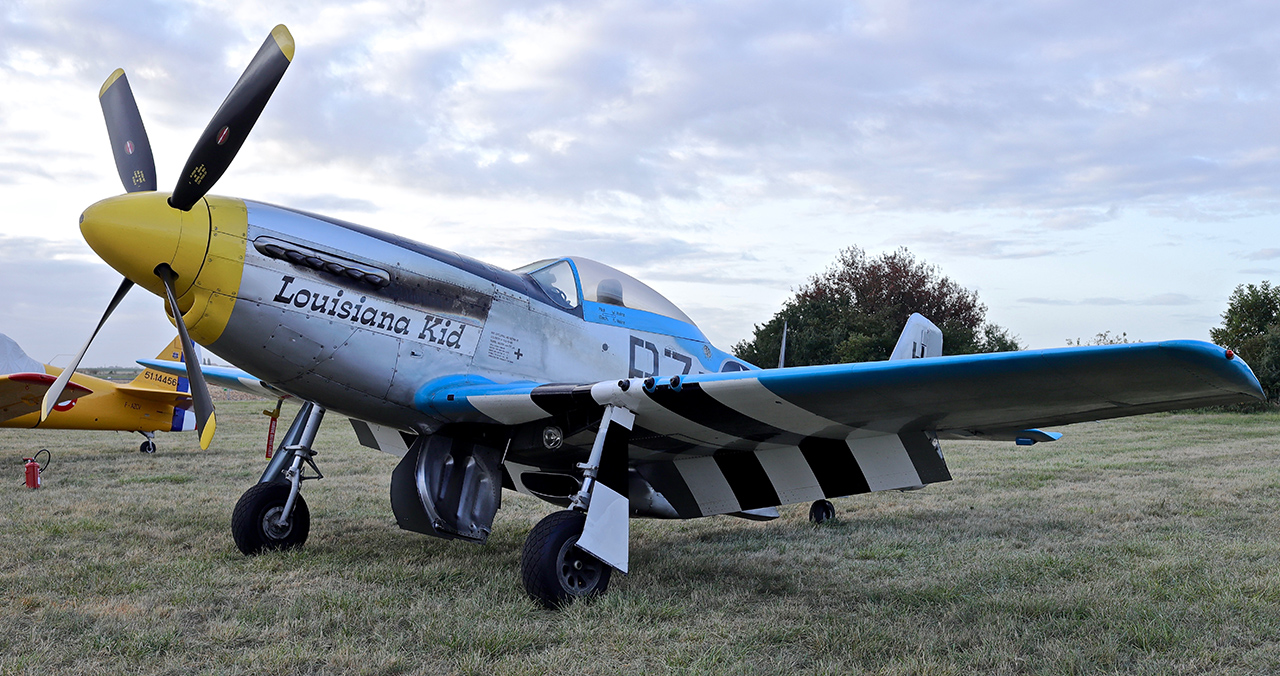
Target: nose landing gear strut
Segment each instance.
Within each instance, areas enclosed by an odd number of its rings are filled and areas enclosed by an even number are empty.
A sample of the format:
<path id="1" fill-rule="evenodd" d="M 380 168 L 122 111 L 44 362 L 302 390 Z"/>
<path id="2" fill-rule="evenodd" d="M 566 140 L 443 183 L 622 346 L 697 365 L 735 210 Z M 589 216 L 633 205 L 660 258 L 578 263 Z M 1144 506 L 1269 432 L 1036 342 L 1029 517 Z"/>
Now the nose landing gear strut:
<path id="1" fill-rule="evenodd" d="M 237 546 L 247 556 L 265 551 L 287 549 L 303 545 L 309 533 L 310 521 L 309 510 L 300 492 L 302 481 L 323 478 L 313 459 L 316 453 L 311 447 L 326 409 L 307 401 L 302 407 L 258 483 L 247 490 L 238 501 L 232 516 L 232 533 Z M 303 474 L 309 466 L 315 475 Z"/>

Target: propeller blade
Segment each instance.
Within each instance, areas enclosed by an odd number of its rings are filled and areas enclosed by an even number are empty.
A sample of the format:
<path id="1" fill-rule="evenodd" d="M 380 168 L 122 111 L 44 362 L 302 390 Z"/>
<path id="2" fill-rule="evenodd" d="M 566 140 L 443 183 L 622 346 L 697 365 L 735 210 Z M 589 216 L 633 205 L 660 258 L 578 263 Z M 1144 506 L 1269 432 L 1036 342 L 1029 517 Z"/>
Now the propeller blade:
<path id="1" fill-rule="evenodd" d="M 126 192 L 153 191 L 157 190 L 153 153 L 133 94 L 123 69 L 116 69 L 104 83 L 100 91 L 100 100 L 118 173 Z"/>
<path id="2" fill-rule="evenodd" d="M 40 421 L 44 422 L 52 409 L 59 401 L 68 382 L 94 339 L 108 318 L 135 283 L 125 277 L 93 332 L 80 351 L 75 356 L 69 366 L 65 368 L 45 394 L 40 411 Z"/>
<path id="3" fill-rule="evenodd" d="M 284 25 L 278 25 L 273 30 L 209 123 L 189 157 L 169 202 L 170 206 L 188 212 L 212 187 L 227 169 L 245 140 L 291 61 L 294 53 L 294 44 L 292 36 Z"/>
<path id="4" fill-rule="evenodd" d="M 177 302 L 174 286 L 176 274 L 167 264 L 161 264 L 156 269 L 156 275 L 163 281 L 168 302 L 177 327 L 179 336 L 183 349 L 183 356 L 186 367 L 195 409 L 197 428 L 199 432 L 201 450 L 207 450 L 214 434 L 216 422 L 212 400 L 199 363 L 198 354 L 190 338 Z"/>

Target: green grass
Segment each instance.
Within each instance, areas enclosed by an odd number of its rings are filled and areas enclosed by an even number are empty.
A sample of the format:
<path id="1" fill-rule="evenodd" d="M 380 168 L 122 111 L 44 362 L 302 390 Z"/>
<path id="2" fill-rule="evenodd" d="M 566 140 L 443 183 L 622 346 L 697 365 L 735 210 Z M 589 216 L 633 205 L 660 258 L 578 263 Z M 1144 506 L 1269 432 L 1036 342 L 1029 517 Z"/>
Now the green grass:
<path id="1" fill-rule="evenodd" d="M 264 402 L 223 402 L 213 449 L 199 452 L 194 434 L 159 435 L 156 455 L 137 453 L 138 435 L 5 430 L 0 437 L 9 477 L 0 493 L 0 674 L 330 673 L 335 674 L 499 673 L 1132 674 L 1273 673 L 1280 671 L 1280 447 L 1273 441 L 1280 415 L 1162 415 L 1068 427 L 1063 441 L 1027 447 L 985 442 L 943 443 L 956 481 L 917 491 L 837 499 L 838 519 L 818 527 L 807 522 L 807 504 L 782 508 L 783 519 L 762 524 L 723 517 L 682 522 L 633 521 L 631 576 L 615 575 L 608 596 L 558 612 L 544 611 L 523 595 L 517 567 L 525 533 L 554 507 L 508 492 L 486 547 L 437 540 L 396 529 L 386 493 L 395 458 L 359 447 L 347 422 L 336 415 L 326 420 L 316 447 L 326 480 L 308 483 L 304 492 L 312 512 L 311 538 L 302 550 L 247 558 L 237 552 L 229 534 L 230 510 L 264 467 Z M 21 456 L 49 447 L 54 459 L 40 491 L 23 489 Z"/>

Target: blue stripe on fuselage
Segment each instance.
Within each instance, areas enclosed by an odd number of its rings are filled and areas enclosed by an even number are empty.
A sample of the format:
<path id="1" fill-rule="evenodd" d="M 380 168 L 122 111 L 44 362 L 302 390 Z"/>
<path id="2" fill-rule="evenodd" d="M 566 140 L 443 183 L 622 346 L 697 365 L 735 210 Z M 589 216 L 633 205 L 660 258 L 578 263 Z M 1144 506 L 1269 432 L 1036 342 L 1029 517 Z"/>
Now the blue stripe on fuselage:
<path id="1" fill-rule="evenodd" d="M 635 330 L 706 342 L 706 338 L 696 326 L 673 318 L 642 310 L 590 301 L 583 301 L 583 317 L 587 322 L 620 327 Z"/>

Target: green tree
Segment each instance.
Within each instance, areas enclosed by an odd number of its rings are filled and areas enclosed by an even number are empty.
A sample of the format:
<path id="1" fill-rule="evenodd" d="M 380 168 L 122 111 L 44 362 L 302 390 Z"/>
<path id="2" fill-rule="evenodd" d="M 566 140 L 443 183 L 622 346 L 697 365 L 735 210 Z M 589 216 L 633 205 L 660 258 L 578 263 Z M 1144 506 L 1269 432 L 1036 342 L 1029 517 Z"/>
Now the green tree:
<path id="1" fill-rule="evenodd" d="M 1275 401 L 1280 395 L 1280 287 L 1273 287 L 1268 280 L 1257 285 L 1245 284 L 1237 286 L 1229 298 L 1228 307 L 1222 315 L 1223 325 L 1210 330 L 1210 338 L 1215 344 L 1232 349 L 1250 365 L 1263 387 L 1269 400 Z"/>
<path id="2" fill-rule="evenodd" d="M 791 366 L 883 360 L 888 358 L 909 316 L 916 311 L 933 321 L 942 330 L 944 354 L 957 354 L 1018 350 L 1021 346 L 1005 329 L 985 321 L 986 309 L 975 294 L 942 275 L 936 267 L 918 260 L 905 247 L 871 259 L 860 247 L 853 246 L 841 251 L 832 267 L 808 280 L 770 321 L 755 327 L 752 338 L 739 343 L 732 348 L 737 357 L 765 367 L 777 364 L 784 322 L 787 327 L 786 365 Z"/>

